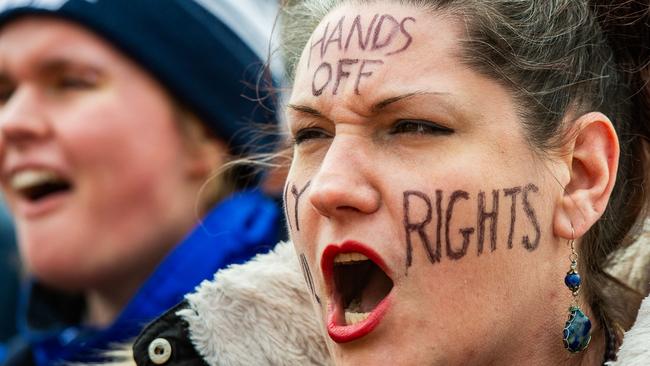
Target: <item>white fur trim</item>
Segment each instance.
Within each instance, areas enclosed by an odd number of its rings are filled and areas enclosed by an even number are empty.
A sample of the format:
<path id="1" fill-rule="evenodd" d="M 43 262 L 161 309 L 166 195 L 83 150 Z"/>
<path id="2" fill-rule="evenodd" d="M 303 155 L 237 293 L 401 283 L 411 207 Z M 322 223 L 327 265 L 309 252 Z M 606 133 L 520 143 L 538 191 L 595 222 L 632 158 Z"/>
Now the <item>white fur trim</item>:
<path id="1" fill-rule="evenodd" d="M 312 302 L 313 297 L 308 291 L 291 243 L 279 243 L 271 253 L 257 256 L 244 265 L 234 265 L 217 273 L 212 281 L 204 281 L 195 292 L 186 296 L 191 308 L 182 310 L 176 313 L 189 323 L 190 337 L 196 349 L 209 365 L 329 365 L 329 357 Z"/>
<path id="2" fill-rule="evenodd" d="M 650 218 L 644 222 L 644 229 L 640 236 L 629 246 L 620 249 L 614 252 L 609 256 L 607 265 L 605 271 L 641 293 L 650 293 Z"/>
<path id="3" fill-rule="evenodd" d="M 631 329 L 625 333 L 623 343 L 617 355 L 618 361 L 607 363 L 607 365 L 614 366 L 646 366 L 650 365 L 650 297 L 647 297 L 642 303 L 635 323 Z"/>

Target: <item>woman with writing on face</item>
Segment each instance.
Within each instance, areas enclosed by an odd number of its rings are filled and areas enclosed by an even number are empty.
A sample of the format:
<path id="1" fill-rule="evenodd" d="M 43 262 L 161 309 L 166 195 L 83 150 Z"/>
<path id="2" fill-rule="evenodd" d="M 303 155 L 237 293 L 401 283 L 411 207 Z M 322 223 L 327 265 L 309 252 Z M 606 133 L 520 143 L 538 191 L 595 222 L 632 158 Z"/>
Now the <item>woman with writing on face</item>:
<path id="1" fill-rule="evenodd" d="M 325 6 L 307 0 L 288 10 L 285 31 L 294 80 L 288 111 L 289 129 L 295 143 L 285 198 L 293 242 L 313 295 L 313 302 L 334 362 L 343 365 L 516 365 L 598 365 L 615 357 L 623 329 L 629 328 L 636 316 L 635 305 L 623 310 L 623 304 L 638 304 L 640 296 L 611 281 L 603 272 L 608 255 L 628 242 L 644 215 L 648 120 L 643 118 L 638 76 L 624 74 L 597 19 L 596 8 L 586 1 L 427 1 L 331 1 Z"/>

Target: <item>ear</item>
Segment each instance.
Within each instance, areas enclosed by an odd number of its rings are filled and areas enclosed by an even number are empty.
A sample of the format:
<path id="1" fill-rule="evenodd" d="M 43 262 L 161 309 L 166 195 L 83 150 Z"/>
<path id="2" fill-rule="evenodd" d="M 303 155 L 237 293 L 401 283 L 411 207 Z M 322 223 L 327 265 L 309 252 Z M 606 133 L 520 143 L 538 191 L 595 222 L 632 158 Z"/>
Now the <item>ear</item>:
<path id="1" fill-rule="evenodd" d="M 567 142 L 567 167 L 569 171 L 569 179 L 554 215 L 554 232 L 558 236 L 568 239 L 582 237 L 601 216 L 605 210 L 615 183 L 619 156 L 619 142 L 614 128 L 610 120 L 600 112 L 592 112 L 579 117 L 574 124 L 576 130 L 575 137 Z"/>
<path id="2" fill-rule="evenodd" d="M 210 173 L 222 166 L 226 162 L 228 155 L 228 148 L 225 142 L 217 138 L 209 131 L 207 127 L 196 118 L 190 115 L 183 123 L 183 131 L 187 153 L 187 160 L 185 166 L 185 171 L 191 179 L 196 179 L 203 181 L 208 177 Z"/>

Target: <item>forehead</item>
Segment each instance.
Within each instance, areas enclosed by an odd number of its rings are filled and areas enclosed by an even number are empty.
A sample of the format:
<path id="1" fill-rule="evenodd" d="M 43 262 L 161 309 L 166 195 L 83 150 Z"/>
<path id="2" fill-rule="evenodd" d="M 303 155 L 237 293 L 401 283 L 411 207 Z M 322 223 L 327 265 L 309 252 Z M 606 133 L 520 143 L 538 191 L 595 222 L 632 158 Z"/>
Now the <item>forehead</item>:
<path id="1" fill-rule="evenodd" d="M 313 33 L 303 51 L 297 68 L 291 102 L 309 101 L 318 104 L 331 101 L 354 103 L 367 102 L 397 93 L 429 90 L 438 81 L 440 85 L 450 86 L 448 77 L 454 69 L 464 68 L 458 61 L 460 30 L 459 24 L 451 16 L 441 12 L 437 13 L 413 6 L 379 2 L 371 4 L 348 4 L 338 7 L 324 18 Z"/>
<path id="2" fill-rule="evenodd" d="M 52 59 L 58 59 L 72 61 L 76 60 L 100 63 L 116 63 L 117 52 L 106 42 L 98 36 L 81 26 L 65 20 L 41 16 L 25 16 L 9 22 L 0 29 L 0 56 L 3 67 L 20 69 Z"/>

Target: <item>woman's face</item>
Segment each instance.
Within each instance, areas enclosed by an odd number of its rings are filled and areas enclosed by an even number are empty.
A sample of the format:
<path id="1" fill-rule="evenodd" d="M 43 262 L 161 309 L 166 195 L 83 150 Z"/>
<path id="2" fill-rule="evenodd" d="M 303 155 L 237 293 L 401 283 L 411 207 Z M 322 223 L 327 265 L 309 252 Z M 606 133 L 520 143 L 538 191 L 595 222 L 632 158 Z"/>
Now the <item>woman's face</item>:
<path id="1" fill-rule="evenodd" d="M 374 4 L 341 7 L 329 14 L 316 29 L 301 56 L 288 111 L 290 130 L 295 140 L 294 157 L 285 191 L 286 211 L 293 239 L 337 365 L 427 365 L 510 364 L 523 363 L 536 352 L 562 352 L 561 333 L 571 296 L 561 283 L 568 266 L 568 248 L 552 232 L 552 215 L 563 188 L 552 177 L 558 164 L 538 157 L 527 142 L 513 100 L 504 87 L 460 63 L 462 25 L 450 17 L 400 5 Z"/>
<path id="2" fill-rule="evenodd" d="M 25 18 L 11 23 L 0 30 L 0 180 L 3 192 L 14 216 L 22 254 L 29 269 L 42 280 L 63 288 L 82 289 L 92 286 L 109 286 L 120 283 L 126 286 L 144 279 L 158 261 L 191 227 L 195 221 L 194 208 L 198 183 L 188 172 L 191 157 L 181 135 L 178 122 L 170 99 L 154 79 L 103 40 L 79 26 L 56 19 Z"/>

